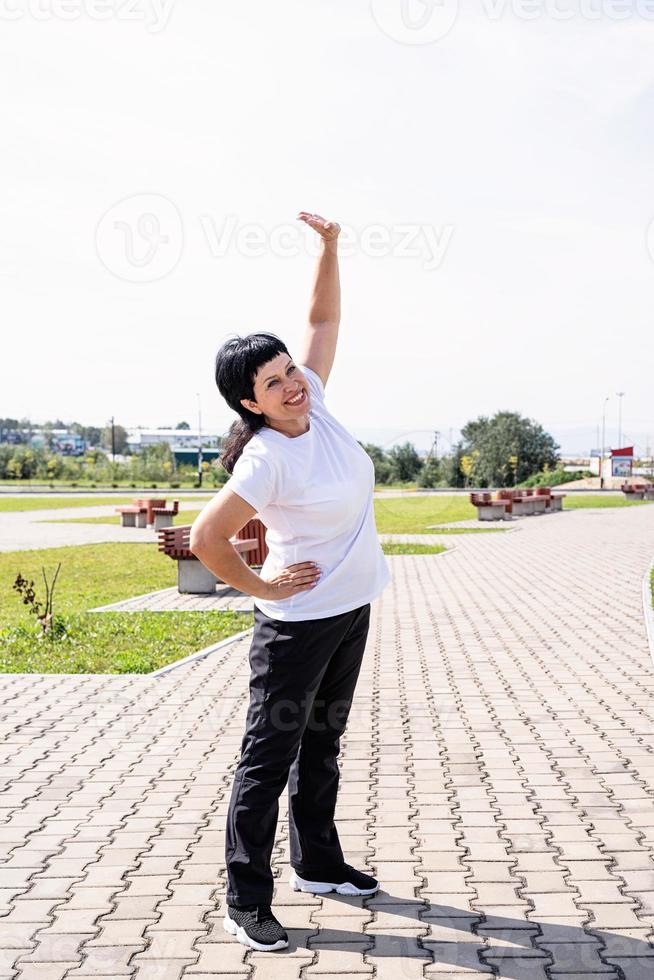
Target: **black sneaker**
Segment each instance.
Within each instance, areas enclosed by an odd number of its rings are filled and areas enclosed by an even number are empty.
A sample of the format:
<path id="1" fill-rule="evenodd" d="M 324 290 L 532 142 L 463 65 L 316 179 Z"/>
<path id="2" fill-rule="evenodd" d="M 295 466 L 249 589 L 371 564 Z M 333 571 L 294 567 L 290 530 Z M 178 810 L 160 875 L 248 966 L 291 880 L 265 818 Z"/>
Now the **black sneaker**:
<path id="1" fill-rule="evenodd" d="M 373 877 L 358 871 L 345 863 L 339 871 L 330 873 L 329 880 L 312 880 L 301 877 L 296 871 L 292 872 L 289 883 L 294 891 L 310 892 L 316 894 L 323 894 L 332 891 L 342 895 L 372 895 L 379 889 L 380 883 Z"/>
<path id="2" fill-rule="evenodd" d="M 270 906 L 260 905 L 240 906 L 240 907 L 228 905 L 223 922 L 224 929 L 230 934 L 236 937 L 239 942 L 258 951 L 272 951 L 288 947 L 288 937 L 286 932 L 273 914 Z"/>

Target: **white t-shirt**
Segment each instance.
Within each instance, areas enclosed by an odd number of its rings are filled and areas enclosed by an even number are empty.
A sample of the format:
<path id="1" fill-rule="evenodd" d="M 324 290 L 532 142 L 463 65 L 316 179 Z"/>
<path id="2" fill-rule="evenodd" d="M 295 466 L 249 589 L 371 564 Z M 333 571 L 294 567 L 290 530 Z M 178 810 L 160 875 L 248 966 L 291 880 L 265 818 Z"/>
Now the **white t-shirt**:
<path id="1" fill-rule="evenodd" d="M 324 388 L 320 377 L 308 367 L 300 366 L 308 381 L 311 397 L 310 428 L 300 436 L 290 437 L 268 426 L 259 430 L 246 445 L 225 485 L 257 510 L 257 514 L 267 529 L 266 539 L 269 551 L 261 571 L 263 577 L 299 562 L 316 561 L 323 572 L 316 586 L 285 599 L 272 601 L 255 598 L 255 605 L 270 618 L 291 621 L 324 618 L 355 609 L 373 600 L 390 581 L 390 573 L 377 534 L 373 509 L 374 467 L 371 459 L 350 433 L 333 417 L 324 404 Z"/>

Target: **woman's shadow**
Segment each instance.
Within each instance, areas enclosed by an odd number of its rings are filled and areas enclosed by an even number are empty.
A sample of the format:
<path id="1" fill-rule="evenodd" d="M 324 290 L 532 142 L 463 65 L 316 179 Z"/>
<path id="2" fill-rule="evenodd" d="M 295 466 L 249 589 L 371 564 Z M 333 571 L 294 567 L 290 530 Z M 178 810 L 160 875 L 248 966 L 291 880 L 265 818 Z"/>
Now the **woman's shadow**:
<path id="1" fill-rule="evenodd" d="M 363 914 L 374 911 L 378 920 L 366 926 L 366 933 L 329 928 L 329 916 L 324 917 L 325 926 L 317 925 L 315 930 L 289 929 L 289 954 L 305 946 L 310 952 L 325 949 L 332 951 L 359 952 L 373 964 L 376 957 L 391 957 L 448 965 L 455 971 L 479 971 L 519 980 L 534 976 L 544 977 L 550 973 L 597 974 L 610 978 L 619 975 L 611 969 L 619 961 L 631 960 L 638 977 L 654 976 L 654 947 L 646 938 L 653 928 L 644 919 L 642 929 L 632 928 L 615 931 L 605 927 L 593 927 L 590 913 L 581 908 L 573 924 L 562 915 L 559 921 L 520 918 L 473 912 L 458 907 L 433 904 L 425 900 L 397 897 L 381 890 L 370 898 L 352 898 L 333 894 L 320 897 L 334 901 L 329 914 L 338 915 L 336 904 L 360 907 Z M 421 926 L 427 927 L 424 935 L 414 935 Z M 397 932 L 391 923 L 397 917 Z M 544 969 L 534 971 L 536 964 Z"/>

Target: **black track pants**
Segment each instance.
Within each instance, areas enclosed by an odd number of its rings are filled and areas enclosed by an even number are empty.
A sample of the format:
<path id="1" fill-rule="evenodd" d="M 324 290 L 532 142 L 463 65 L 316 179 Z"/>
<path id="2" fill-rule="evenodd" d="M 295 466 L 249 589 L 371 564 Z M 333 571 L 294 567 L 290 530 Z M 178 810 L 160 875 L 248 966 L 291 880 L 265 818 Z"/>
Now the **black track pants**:
<path id="1" fill-rule="evenodd" d="M 270 865 L 278 815 L 278 800 L 288 780 L 290 863 L 300 876 L 324 881 L 344 860 L 334 820 L 339 777 L 337 758 L 360 669 L 369 627 L 370 603 L 356 609 L 327 618 L 288 622 L 270 619 L 255 606 L 255 626 L 250 651 L 250 700 L 241 752 L 230 799 L 226 829 L 227 903 L 235 905 L 272 904 L 273 880 Z"/>

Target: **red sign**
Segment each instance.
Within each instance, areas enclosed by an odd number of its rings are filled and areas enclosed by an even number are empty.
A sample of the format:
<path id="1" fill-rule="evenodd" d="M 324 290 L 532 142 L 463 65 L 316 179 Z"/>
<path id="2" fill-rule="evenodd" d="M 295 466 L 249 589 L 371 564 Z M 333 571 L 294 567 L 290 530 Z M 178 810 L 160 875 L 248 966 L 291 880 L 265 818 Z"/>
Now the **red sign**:
<path id="1" fill-rule="evenodd" d="M 633 457 L 634 453 L 634 446 L 627 447 L 618 449 L 611 449 L 611 457 Z"/>

